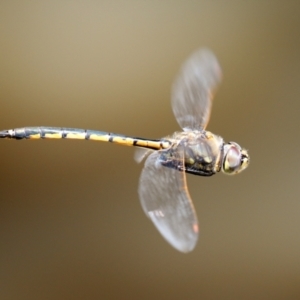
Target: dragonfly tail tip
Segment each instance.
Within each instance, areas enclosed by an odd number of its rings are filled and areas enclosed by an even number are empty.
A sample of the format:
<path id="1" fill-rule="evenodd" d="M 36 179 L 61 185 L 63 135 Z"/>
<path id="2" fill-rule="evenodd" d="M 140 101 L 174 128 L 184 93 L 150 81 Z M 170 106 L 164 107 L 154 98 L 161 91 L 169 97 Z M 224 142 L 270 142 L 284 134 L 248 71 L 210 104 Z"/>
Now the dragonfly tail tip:
<path id="1" fill-rule="evenodd" d="M 5 131 L 0 131 L 0 138 L 6 138 L 10 137 L 10 135 L 8 131 L 9 130 L 3 130 Z"/>

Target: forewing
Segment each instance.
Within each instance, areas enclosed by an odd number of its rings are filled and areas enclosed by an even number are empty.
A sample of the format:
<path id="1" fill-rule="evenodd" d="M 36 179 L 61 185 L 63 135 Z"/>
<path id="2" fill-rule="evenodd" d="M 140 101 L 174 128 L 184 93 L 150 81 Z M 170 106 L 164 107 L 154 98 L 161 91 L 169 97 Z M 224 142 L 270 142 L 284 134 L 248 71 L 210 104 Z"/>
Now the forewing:
<path id="1" fill-rule="evenodd" d="M 172 88 L 172 96 L 171 94 L 173 112 L 180 126 L 185 130 L 200 130 L 205 128 L 209 120 L 211 109 L 213 93 L 221 80 L 222 74 L 218 61 L 214 54 L 209 49 L 201 49 L 196 52 L 184 63 L 180 72 Z"/>
<path id="2" fill-rule="evenodd" d="M 187 189 L 186 182 L 185 172 L 178 171 L 176 168 L 171 168 L 163 166 L 160 159 L 162 151 L 154 151 L 146 160 L 145 165 L 140 178 L 139 189 L 139 193 L 141 204 L 147 216 L 149 217 L 165 239 L 174 247 L 178 250 L 184 252 L 188 252 L 193 250 L 196 244 L 198 237 L 198 223 L 196 214 Z M 182 156 L 180 163 L 182 165 Z"/>

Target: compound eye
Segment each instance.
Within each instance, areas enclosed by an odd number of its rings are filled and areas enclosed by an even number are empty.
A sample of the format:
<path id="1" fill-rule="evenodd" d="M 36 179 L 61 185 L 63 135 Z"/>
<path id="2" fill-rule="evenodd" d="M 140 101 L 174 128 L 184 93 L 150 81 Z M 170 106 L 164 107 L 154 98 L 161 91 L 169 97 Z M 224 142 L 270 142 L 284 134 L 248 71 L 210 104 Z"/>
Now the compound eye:
<path id="1" fill-rule="evenodd" d="M 228 174 L 232 174 L 236 173 L 240 170 L 241 164 L 241 152 L 239 148 L 236 145 L 232 144 L 229 148 L 225 157 L 223 165 L 223 171 Z"/>

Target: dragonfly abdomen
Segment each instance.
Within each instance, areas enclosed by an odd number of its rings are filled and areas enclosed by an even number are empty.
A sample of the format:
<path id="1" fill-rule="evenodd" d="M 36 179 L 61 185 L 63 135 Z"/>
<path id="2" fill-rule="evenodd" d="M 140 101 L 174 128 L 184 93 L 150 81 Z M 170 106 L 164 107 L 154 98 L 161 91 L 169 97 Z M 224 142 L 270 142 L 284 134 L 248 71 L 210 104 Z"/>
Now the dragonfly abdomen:
<path id="1" fill-rule="evenodd" d="M 165 149 L 165 148 L 169 147 L 170 143 L 169 141 L 157 140 L 151 140 L 140 138 L 134 138 L 119 134 L 115 134 L 107 132 L 98 131 L 72 128 L 46 127 L 23 127 L 25 128 L 20 128 L 2 131 L 0 133 L 0 138 L 17 139 L 15 140 L 28 139 L 72 139 L 87 140 L 109 142 L 129 146 L 135 146 L 155 150 Z"/>

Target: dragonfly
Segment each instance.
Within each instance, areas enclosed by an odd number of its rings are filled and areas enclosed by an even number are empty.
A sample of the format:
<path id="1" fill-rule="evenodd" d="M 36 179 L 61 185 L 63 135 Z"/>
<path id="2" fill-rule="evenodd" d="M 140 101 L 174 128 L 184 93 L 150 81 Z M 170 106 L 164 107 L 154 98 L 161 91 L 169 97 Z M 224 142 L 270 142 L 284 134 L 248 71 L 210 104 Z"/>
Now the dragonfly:
<path id="1" fill-rule="evenodd" d="M 221 171 L 226 174 L 232 175 L 240 172 L 248 166 L 250 159 L 247 151 L 234 142 L 225 143 L 223 138 L 206 130 L 211 111 L 213 95 L 222 77 L 221 67 L 215 55 L 209 49 L 203 48 L 194 52 L 184 63 L 172 87 L 171 100 L 172 109 L 176 119 L 182 130 L 160 139 L 149 139 L 133 137 L 101 131 L 70 128 L 48 127 L 26 127 L 0 131 L 0 138 L 20 140 L 25 139 L 75 139 L 110 142 L 122 145 L 138 147 L 134 157 L 139 163 L 145 158 L 145 163 L 140 178 L 138 192 L 142 208 L 166 241 L 179 251 L 186 253 L 192 251 L 195 247 L 198 239 L 199 231 L 198 219 L 186 183 L 186 173 L 202 176 L 211 176 Z"/>

